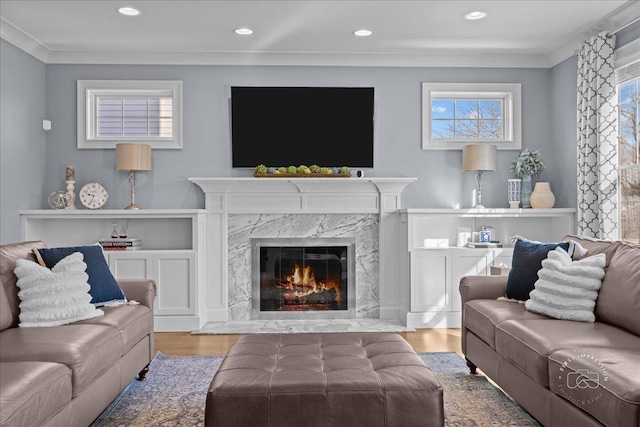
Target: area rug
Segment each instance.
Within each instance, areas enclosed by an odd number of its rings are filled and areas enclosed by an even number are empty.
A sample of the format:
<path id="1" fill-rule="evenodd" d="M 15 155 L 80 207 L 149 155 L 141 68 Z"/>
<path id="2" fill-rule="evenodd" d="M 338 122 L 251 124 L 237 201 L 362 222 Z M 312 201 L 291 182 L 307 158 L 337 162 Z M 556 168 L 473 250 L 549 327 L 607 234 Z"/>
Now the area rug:
<path id="1" fill-rule="evenodd" d="M 223 360 L 223 356 L 168 356 L 158 353 L 151 363 L 150 370 L 146 381 L 141 382 L 134 380 L 91 426 L 163 426 L 167 427 L 182 426 L 202 426 L 204 422 L 204 413 L 206 393 L 213 376 Z M 541 426 L 536 421 L 499 389 L 494 386 L 482 375 L 470 375 L 463 359 L 456 352 L 443 352 L 439 353 L 418 353 L 440 381 L 444 390 L 445 426 Z"/>

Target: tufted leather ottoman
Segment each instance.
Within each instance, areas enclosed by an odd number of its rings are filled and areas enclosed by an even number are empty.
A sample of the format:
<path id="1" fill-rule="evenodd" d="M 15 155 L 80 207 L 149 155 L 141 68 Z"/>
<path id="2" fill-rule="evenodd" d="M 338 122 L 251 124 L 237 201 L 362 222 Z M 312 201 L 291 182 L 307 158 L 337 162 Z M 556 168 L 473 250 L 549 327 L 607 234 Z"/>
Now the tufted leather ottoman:
<path id="1" fill-rule="evenodd" d="M 205 426 L 259 427 L 374 426 L 444 426 L 443 392 L 439 382 L 418 356 L 408 342 L 395 333 L 330 333 L 317 334 L 247 335 L 240 337 L 230 350 L 210 384 L 206 401 Z"/>

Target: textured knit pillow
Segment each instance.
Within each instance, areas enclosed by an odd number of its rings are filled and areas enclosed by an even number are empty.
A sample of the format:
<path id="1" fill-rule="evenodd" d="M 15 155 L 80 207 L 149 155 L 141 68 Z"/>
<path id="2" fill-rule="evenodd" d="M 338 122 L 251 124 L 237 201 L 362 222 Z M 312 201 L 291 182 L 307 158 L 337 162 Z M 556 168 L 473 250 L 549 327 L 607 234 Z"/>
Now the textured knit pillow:
<path id="1" fill-rule="evenodd" d="M 538 277 L 538 272 L 542 267 L 542 261 L 547 258 L 547 254 L 558 247 L 568 251 L 569 247 L 569 242 L 552 243 L 540 243 L 518 239 L 515 244 L 513 253 L 512 266 L 507 280 L 506 291 L 506 297 L 523 301 L 529 299 L 530 292 L 534 289 L 534 285 Z"/>
<path id="2" fill-rule="evenodd" d="M 90 287 L 87 281 L 88 276 L 85 272 L 86 266 L 81 253 L 73 253 L 60 261 L 50 270 L 30 260 L 20 259 L 16 260 L 16 267 L 14 271 L 17 278 L 18 294 L 20 301 L 19 327 L 43 327 L 64 325 L 70 323 L 103 315 L 103 311 L 98 309 L 90 303 L 91 297 L 88 292 Z"/>
<path id="3" fill-rule="evenodd" d="M 542 268 L 538 273 L 539 278 L 535 284 L 535 288 L 530 294 L 530 299 L 525 302 L 525 309 L 561 319 L 590 322 L 595 322 L 595 303 L 605 275 L 604 268 L 606 261 L 606 254 L 599 254 L 576 261 L 572 261 L 571 257 L 563 250 L 558 248 L 548 253 L 548 258 L 542 262 Z"/>
<path id="4" fill-rule="evenodd" d="M 41 265 L 52 268 L 62 259 L 74 252 L 78 252 L 82 253 L 87 266 L 86 271 L 89 277 L 88 282 L 91 287 L 89 292 L 92 297 L 91 303 L 98 307 L 112 303 L 122 303 L 126 302 L 125 296 L 109 269 L 102 247 L 98 244 L 94 245 L 73 247 L 45 248 L 33 249 Z"/>

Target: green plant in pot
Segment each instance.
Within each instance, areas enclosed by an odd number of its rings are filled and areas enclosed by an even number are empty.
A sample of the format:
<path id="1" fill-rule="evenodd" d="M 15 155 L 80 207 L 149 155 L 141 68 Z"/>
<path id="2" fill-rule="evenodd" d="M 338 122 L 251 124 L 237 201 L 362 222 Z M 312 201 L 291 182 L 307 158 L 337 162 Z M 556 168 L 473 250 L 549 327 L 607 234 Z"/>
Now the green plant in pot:
<path id="1" fill-rule="evenodd" d="M 521 203 L 523 208 L 527 208 L 531 207 L 530 202 L 530 195 L 532 191 L 532 175 L 539 176 L 545 167 L 539 150 L 531 150 L 527 148 L 522 150 L 516 159 L 511 164 L 510 170 L 517 176 L 515 177 L 522 179 L 521 198 Z"/>

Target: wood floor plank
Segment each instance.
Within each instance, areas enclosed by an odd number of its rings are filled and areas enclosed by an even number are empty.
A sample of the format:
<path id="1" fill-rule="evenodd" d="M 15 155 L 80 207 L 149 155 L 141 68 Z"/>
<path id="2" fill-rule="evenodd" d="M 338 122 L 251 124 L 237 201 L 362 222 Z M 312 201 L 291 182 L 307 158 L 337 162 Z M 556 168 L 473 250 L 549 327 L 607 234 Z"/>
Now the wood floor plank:
<path id="1" fill-rule="evenodd" d="M 189 332 L 156 332 L 155 337 L 155 349 L 165 355 L 183 356 L 206 355 L 226 355 L 229 349 L 237 339 L 239 335 L 193 335 Z M 417 329 L 416 332 L 403 332 L 399 333 L 411 344 L 416 352 L 437 352 L 454 351 L 462 355 L 461 350 L 460 338 L 461 334 L 460 329 Z"/>

